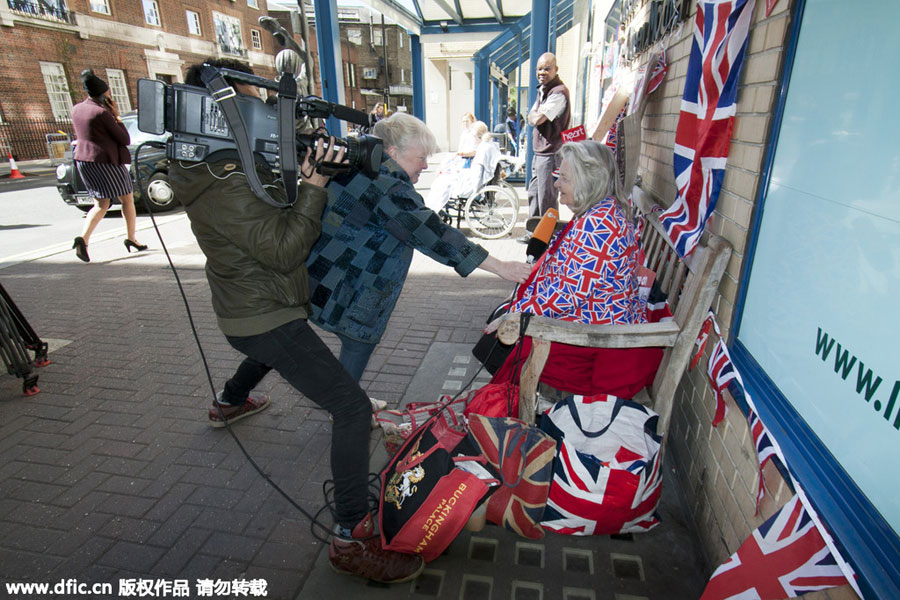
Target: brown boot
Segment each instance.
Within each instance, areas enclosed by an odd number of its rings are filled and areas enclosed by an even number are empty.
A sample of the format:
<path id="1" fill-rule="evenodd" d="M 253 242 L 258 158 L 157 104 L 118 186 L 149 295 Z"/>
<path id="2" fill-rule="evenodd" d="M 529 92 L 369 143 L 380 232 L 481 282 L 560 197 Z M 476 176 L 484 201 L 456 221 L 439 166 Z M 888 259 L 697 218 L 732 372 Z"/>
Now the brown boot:
<path id="1" fill-rule="evenodd" d="M 352 531 L 352 539 L 334 537 L 329 550 L 329 557 L 332 568 L 339 573 L 355 575 L 382 583 L 398 583 L 415 579 L 424 570 L 424 561 L 420 556 L 413 554 L 403 554 L 382 548 L 380 537 L 375 535 L 373 518 L 370 512 Z"/>

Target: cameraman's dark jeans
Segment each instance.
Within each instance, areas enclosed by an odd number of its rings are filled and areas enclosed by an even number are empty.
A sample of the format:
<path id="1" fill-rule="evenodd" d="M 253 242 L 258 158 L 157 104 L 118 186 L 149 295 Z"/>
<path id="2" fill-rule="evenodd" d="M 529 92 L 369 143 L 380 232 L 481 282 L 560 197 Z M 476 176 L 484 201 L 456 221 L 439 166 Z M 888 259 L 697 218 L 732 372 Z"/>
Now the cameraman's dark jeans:
<path id="1" fill-rule="evenodd" d="M 304 320 L 300 319 L 259 335 L 243 337 L 225 336 L 230 344 L 248 357 L 239 367 L 227 385 L 225 398 L 246 398 L 246 394 L 273 368 L 289 383 L 308 398 L 330 413 L 333 419 L 331 453 L 331 465 L 334 482 L 337 522 L 344 527 L 353 528 L 368 513 L 367 494 L 369 457 L 368 452 L 372 411 L 368 397 Z"/>

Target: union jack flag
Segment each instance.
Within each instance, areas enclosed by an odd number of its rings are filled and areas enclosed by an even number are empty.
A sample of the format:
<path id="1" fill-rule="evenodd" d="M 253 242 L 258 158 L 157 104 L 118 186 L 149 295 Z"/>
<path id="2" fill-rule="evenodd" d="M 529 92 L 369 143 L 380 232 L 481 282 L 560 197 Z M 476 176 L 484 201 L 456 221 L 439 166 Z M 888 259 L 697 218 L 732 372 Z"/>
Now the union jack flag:
<path id="1" fill-rule="evenodd" d="M 755 530 L 734 554 L 714 572 L 700 600 L 744 599 L 773 600 L 796 597 L 809 592 L 846 584 L 847 580 L 799 497 L 795 495 L 781 510 Z"/>
<path id="2" fill-rule="evenodd" d="M 766 461 L 776 455 L 776 449 L 768 430 L 756 414 L 752 409 L 749 411 L 748 422 L 758 457 L 759 471 L 757 501 L 757 512 L 758 514 L 759 505 L 764 495 L 764 484 L 762 470 Z"/>
<path id="3" fill-rule="evenodd" d="M 667 72 L 667 61 L 665 51 L 660 56 L 660 57 L 658 62 L 651 74 L 647 87 L 646 94 L 648 95 L 657 89 L 662 83 Z"/>
<path id="4" fill-rule="evenodd" d="M 714 417 L 712 423 L 714 427 L 718 425 L 727 413 L 727 406 L 722 395 L 722 391 L 726 389 L 731 381 L 737 378 L 737 373 L 731 360 L 724 342 L 720 339 L 715 346 L 709 360 L 708 367 L 708 375 L 710 383 L 716 395 L 716 408 Z"/>
<path id="5" fill-rule="evenodd" d="M 681 257 L 689 255 L 698 242 L 709 216 L 713 213 L 724 175 L 736 108 L 737 86 L 746 46 L 755 0 L 699 0 L 692 45 L 675 142 L 673 163 L 678 197 L 672 206 L 661 215 L 660 220 Z"/>

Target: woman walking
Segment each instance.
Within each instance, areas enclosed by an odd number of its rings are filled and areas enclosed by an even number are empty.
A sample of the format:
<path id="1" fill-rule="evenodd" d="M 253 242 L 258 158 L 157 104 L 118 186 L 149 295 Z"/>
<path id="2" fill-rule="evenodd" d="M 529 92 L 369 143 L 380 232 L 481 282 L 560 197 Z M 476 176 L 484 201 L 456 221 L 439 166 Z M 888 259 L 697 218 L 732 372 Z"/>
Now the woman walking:
<path id="1" fill-rule="evenodd" d="M 88 69 L 81 73 L 84 88 L 88 94 L 88 98 L 73 107 L 72 120 L 77 142 L 74 154 L 75 163 L 79 174 L 94 202 L 94 206 L 88 211 L 81 236 L 75 238 L 73 246 L 77 257 L 84 262 L 90 262 L 88 247 L 90 236 L 107 212 L 112 198 L 118 198 L 126 224 L 127 236 L 123 243 L 129 252 L 146 250 L 147 246 L 138 243 L 135 239 L 136 220 L 132 184 L 129 168 L 131 157 L 128 148 L 130 137 L 119 116 L 118 106 L 109 94 L 109 85 Z"/>

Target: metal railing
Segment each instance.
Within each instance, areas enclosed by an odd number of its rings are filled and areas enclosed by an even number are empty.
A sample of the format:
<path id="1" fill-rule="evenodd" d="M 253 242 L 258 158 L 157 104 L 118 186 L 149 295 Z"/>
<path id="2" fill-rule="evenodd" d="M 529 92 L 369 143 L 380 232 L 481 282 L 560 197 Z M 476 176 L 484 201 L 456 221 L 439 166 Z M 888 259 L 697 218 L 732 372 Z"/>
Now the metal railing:
<path id="1" fill-rule="evenodd" d="M 70 24 L 75 24 L 75 19 L 73 14 L 65 8 L 52 5 L 49 3 L 36 0 L 7 0 L 10 9 L 13 13 L 28 16 Z"/>
<path id="2" fill-rule="evenodd" d="M 14 157 L 18 160 L 30 160 L 48 158 L 48 134 L 56 134 L 61 132 L 70 138 L 74 137 L 74 132 L 71 122 L 63 121 L 58 121 L 52 119 L 19 119 L 7 120 L 0 124 L 0 145 L 8 145 Z"/>

